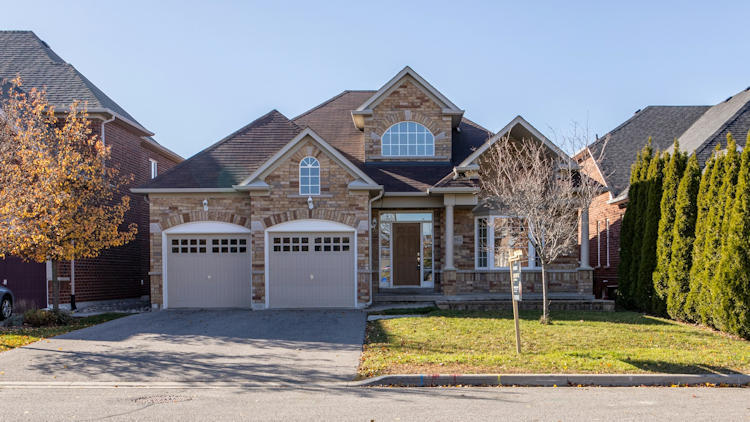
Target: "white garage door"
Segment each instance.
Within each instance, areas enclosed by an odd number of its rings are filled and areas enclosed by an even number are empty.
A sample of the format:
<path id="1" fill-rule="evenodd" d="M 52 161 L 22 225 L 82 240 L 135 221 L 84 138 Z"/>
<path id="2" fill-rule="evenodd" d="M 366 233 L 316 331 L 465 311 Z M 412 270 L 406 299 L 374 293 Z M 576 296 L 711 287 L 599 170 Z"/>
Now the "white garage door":
<path id="1" fill-rule="evenodd" d="M 187 307 L 214 308 L 251 308 L 251 270 L 250 239 L 248 235 L 181 235 L 171 235 L 167 239 L 167 305 L 171 308 Z"/>
<path id="2" fill-rule="evenodd" d="M 355 306 L 355 289 L 354 278 L 355 258 L 353 233 L 330 233 L 300 232 L 302 233 L 269 233 L 269 307 L 274 308 L 351 308 Z"/>

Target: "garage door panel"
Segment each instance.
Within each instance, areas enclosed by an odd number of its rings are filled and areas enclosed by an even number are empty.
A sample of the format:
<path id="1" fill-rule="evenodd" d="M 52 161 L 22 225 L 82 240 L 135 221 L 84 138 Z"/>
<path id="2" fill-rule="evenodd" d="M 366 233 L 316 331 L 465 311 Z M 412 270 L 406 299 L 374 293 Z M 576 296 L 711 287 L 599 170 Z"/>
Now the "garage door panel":
<path id="1" fill-rule="evenodd" d="M 349 233 L 274 233 L 270 236 L 269 265 L 269 305 L 273 308 L 340 307 L 352 307 L 354 303 L 354 253 L 353 236 Z"/>
<path id="2" fill-rule="evenodd" d="M 241 307 L 245 308 L 251 306 L 250 278 L 251 274 L 249 238 L 245 235 L 181 235 L 168 237 L 167 286 L 167 294 L 168 306 L 173 308 L 184 307 Z"/>

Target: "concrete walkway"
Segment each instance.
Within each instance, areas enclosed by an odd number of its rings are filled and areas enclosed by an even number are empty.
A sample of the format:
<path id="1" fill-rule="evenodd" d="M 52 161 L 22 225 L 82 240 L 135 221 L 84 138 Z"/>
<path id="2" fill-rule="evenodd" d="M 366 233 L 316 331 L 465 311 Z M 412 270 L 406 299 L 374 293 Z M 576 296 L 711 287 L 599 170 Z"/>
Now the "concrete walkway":
<path id="1" fill-rule="evenodd" d="M 246 385 L 280 385 L 312 383 L 336 383 L 352 380 L 355 376 L 364 336 L 365 314 L 360 311 L 269 311 L 255 312 L 238 310 L 212 311 L 167 311 L 138 314 L 28 345 L 24 347 L 0 353 L 0 383 L 15 382 L 236 382 Z"/>

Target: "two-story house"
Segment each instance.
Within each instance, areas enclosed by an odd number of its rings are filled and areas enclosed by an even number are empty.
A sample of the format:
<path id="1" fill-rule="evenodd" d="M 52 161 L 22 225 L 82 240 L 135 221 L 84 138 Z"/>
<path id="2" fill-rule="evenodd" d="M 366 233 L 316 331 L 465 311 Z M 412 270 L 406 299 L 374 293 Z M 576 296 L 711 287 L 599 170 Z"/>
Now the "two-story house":
<path id="1" fill-rule="evenodd" d="M 46 90 L 48 100 L 58 113 L 64 113 L 75 99 L 86 105 L 92 130 L 112 150 L 109 165 L 119 168 L 120 174 L 133 177 L 131 184 L 125 187 L 122 194 L 129 194 L 129 187 L 142 184 L 182 161 L 181 157 L 155 141 L 152 133 L 71 65 L 58 56 L 47 44 L 30 31 L 0 31 L 0 81 L 6 89 L 10 86 L 7 81 L 21 76 L 24 90 L 35 88 Z M 125 224 L 137 223 L 138 234 L 135 240 L 124 246 L 103 251 L 98 258 L 81 260 L 74 263 L 72 274 L 70 263 L 62 263 L 60 270 L 65 280 L 61 287 L 61 303 L 68 303 L 72 294 L 79 303 L 136 298 L 149 295 L 149 237 L 148 206 L 141 196 L 132 196 L 130 209 L 125 216 Z M 9 257 L 0 261 L 0 281 L 14 291 L 17 300 L 25 300 L 45 308 L 51 301 L 48 264 L 24 262 L 18 258 Z"/>
<path id="2" fill-rule="evenodd" d="M 377 291 L 422 290 L 448 296 L 475 293 L 506 293 L 510 291 L 508 259 L 512 250 L 523 249 L 526 265 L 523 271 L 525 294 L 541 293 L 540 269 L 527 242 L 511 239 L 499 223 L 520 224 L 497 210 L 490 210 L 478 203 L 478 159 L 499 137 L 530 138 L 546 144 L 556 153 L 565 154 L 520 116 L 495 134 L 466 118 L 463 111 L 408 66 L 376 91 L 345 91 L 291 120 L 274 109 L 134 191 L 149 196 L 151 227 L 151 298 L 153 307 L 351 308 L 368 306 Z M 549 272 L 551 295 L 586 298 L 592 294 L 591 269 L 578 261 L 578 250 L 558 260 Z"/>

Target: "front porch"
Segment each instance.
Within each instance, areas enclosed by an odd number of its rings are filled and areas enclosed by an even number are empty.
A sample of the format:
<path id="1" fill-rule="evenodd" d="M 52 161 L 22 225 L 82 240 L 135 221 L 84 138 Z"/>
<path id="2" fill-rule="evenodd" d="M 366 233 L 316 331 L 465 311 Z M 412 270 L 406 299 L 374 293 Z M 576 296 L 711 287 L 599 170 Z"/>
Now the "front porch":
<path id="1" fill-rule="evenodd" d="M 398 208 L 387 205 L 396 205 L 395 200 L 373 203 L 372 235 L 373 261 L 372 283 L 374 303 L 505 301 L 510 300 L 510 275 L 507 263 L 508 252 L 514 249 L 524 249 L 524 262 L 522 270 L 523 296 L 527 301 L 541 300 L 542 284 L 540 267 L 535 257 L 535 250 L 526 242 L 515 242 L 500 232 L 503 228 L 495 229 L 493 219 L 506 218 L 494 216 L 476 205 L 476 194 L 429 195 L 409 198 L 408 204 L 401 201 Z M 584 303 L 593 299 L 592 269 L 588 265 L 587 241 L 584 244 L 549 265 L 546 272 L 550 301 L 574 301 Z M 587 239 L 588 213 L 581 213 L 582 237 Z M 507 219 L 515 225 L 517 219 Z"/>

